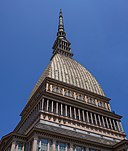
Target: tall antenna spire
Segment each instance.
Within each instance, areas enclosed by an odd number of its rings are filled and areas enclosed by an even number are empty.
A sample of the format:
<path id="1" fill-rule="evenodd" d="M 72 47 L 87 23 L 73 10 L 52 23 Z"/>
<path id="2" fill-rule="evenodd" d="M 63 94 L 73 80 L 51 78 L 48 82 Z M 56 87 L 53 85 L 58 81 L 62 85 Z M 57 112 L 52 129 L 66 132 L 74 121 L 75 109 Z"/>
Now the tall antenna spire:
<path id="1" fill-rule="evenodd" d="M 66 36 L 66 34 L 64 30 L 64 25 L 63 20 L 62 9 L 60 9 L 59 17 L 59 21 L 58 30 L 57 36 L 64 37 Z"/>
<path id="2" fill-rule="evenodd" d="M 53 54 L 52 58 L 51 59 L 55 56 L 54 55 L 59 54 L 64 55 L 64 56 L 72 58 L 73 54 L 71 51 L 70 45 L 72 44 L 67 40 L 66 35 L 64 28 L 63 18 L 62 11 L 60 8 L 59 18 L 59 22 L 58 27 L 57 37 L 54 43 L 52 49 L 53 47 Z"/>

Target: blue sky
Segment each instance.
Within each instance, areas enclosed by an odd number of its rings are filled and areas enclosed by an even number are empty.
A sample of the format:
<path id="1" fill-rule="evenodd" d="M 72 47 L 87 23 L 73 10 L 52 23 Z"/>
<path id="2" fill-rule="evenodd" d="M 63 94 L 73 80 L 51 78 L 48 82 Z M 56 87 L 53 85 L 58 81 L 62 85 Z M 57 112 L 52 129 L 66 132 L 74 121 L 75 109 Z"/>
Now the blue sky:
<path id="1" fill-rule="evenodd" d="M 123 116 L 122 122 L 126 133 L 128 134 L 127 124 L 128 126 L 128 1 L 126 0 L 52 0 L 46 0 L 48 1 L 40 0 L 24 0 L 20 1 L 14 0 L 1 0 L 0 3 L 0 138 L 14 129 L 20 119 L 19 115 L 25 105 L 33 87 L 40 76 L 48 64 L 52 53 L 52 46 L 56 37 L 58 22 L 58 16 L 60 8 L 62 8 L 63 12 L 65 28 L 68 38 L 72 44 L 71 47 L 74 54 L 74 59 L 86 67 L 97 79 L 105 92 L 107 97 L 111 98 L 111 106 L 113 111 Z"/>

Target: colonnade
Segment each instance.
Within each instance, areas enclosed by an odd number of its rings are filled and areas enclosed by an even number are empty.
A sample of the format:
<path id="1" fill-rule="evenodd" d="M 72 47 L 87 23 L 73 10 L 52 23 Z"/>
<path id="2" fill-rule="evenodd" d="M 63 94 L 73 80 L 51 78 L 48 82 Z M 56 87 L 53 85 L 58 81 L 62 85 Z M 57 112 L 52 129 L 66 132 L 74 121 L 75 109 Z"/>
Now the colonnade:
<path id="1" fill-rule="evenodd" d="M 48 112 L 49 112 L 60 115 L 61 116 L 63 116 L 71 118 L 75 120 L 77 120 L 85 122 L 89 124 L 95 125 L 110 129 L 121 132 L 123 132 L 123 129 L 120 121 L 115 119 L 113 119 L 109 117 L 98 114 L 87 110 L 81 109 L 77 107 L 71 106 L 66 104 L 51 100 L 47 99 L 42 99 L 41 103 L 42 105 L 42 110 Z"/>

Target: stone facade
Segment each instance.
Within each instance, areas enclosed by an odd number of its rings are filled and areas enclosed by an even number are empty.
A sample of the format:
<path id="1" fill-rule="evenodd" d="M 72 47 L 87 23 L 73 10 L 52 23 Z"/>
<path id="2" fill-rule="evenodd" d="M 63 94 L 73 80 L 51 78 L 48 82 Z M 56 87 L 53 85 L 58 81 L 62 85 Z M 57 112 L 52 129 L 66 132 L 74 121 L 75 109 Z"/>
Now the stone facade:
<path id="1" fill-rule="evenodd" d="M 21 119 L 19 123 L 16 127 L 13 132 L 3 137 L 0 142 L 0 151 L 128 151 L 128 142 L 121 123 L 121 116 L 116 114 L 111 111 L 111 108 L 109 103 L 110 99 L 106 97 L 102 89 L 96 79 L 92 76 L 90 72 L 80 64 L 73 59 L 73 53 L 71 52 L 70 43 L 67 39 L 64 29 L 62 11 L 60 11 L 59 22 L 57 37 L 54 43 L 53 48 L 53 54 L 51 58 L 50 62 L 48 66 L 39 79 L 34 88 L 30 96 L 28 101 L 21 114 Z"/>

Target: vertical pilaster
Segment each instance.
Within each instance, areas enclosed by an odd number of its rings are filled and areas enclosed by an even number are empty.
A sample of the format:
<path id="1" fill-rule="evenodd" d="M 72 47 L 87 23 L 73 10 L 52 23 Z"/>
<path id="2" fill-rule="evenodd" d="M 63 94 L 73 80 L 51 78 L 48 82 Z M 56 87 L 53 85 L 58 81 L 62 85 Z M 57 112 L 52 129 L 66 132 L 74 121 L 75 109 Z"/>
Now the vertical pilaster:
<path id="1" fill-rule="evenodd" d="M 48 91 L 49 84 L 47 82 L 46 87 L 46 91 Z"/>
<path id="2" fill-rule="evenodd" d="M 52 93 L 53 88 L 51 84 L 50 86 L 50 90 Z"/>
<path id="3" fill-rule="evenodd" d="M 42 98 L 41 105 L 42 103 L 41 107 L 42 111 L 44 107 L 44 98 Z"/>
<path id="4" fill-rule="evenodd" d="M 65 105 L 65 116 L 67 116 L 67 105 Z"/>
<path id="5" fill-rule="evenodd" d="M 52 150 L 52 151 L 56 151 L 56 140 L 53 139 Z"/>
<path id="6" fill-rule="evenodd" d="M 111 112 L 111 110 L 110 103 L 109 105 L 108 103 L 108 107 Z"/>
<path id="7" fill-rule="evenodd" d="M 98 106 L 98 102 L 96 98 L 95 101 L 96 106 Z"/>
<path id="8" fill-rule="evenodd" d="M 74 98 L 76 101 L 76 92 L 74 92 Z"/>
<path id="9" fill-rule="evenodd" d="M 74 106 L 74 117 L 76 120 L 76 108 Z"/>
<path id="10" fill-rule="evenodd" d="M 87 96 L 85 96 L 85 101 L 87 104 Z"/>
<path id="11" fill-rule="evenodd" d="M 36 137 L 35 136 L 33 142 L 32 147 L 32 151 L 36 151 L 37 146 L 37 142 L 38 138 Z"/>
<path id="12" fill-rule="evenodd" d="M 13 141 L 11 147 L 11 151 L 14 151 L 15 150 L 16 142 L 17 141 Z"/>
<path id="13" fill-rule="evenodd" d="M 54 102 L 52 100 L 51 111 L 53 114 L 53 104 Z"/>
<path id="14" fill-rule="evenodd" d="M 61 115 L 63 115 L 63 104 L 61 102 Z"/>
<path id="15" fill-rule="evenodd" d="M 108 106 L 106 102 L 105 105 L 105 107 L 108 111 Z"/>
<path id="16" fill-rule="evenodd" d="M 70 143 L 70 151 L 73 151 L 73 145 L 74 144 Z"/>
<path id="17" fill-rule="evenodd" d="M 70 118 L 72 118 L 72 114 L 71 105 L 70 108 Z"/>
<path id="18" fill-rule="evenodd" d="M 64 87 L 62 90 L 62 94 L 64 97 L 65 94 Z"/>

